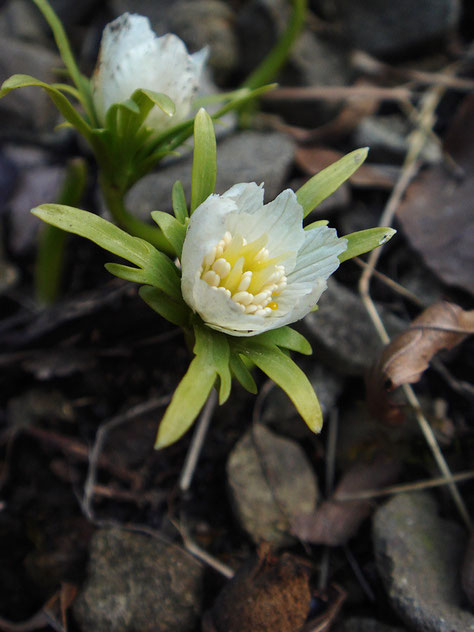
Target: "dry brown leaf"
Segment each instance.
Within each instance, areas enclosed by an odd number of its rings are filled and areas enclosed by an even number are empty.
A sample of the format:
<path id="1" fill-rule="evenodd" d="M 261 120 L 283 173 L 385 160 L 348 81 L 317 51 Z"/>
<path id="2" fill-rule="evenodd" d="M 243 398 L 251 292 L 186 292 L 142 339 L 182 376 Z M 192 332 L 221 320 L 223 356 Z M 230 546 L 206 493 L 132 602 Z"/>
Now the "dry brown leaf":
<path id="1" fill-rule="evenodd" d="M 384 349 L 378 361 L 367 377 L 367 397 L 370 410 L 378 418 L 388 422 L 400 422 L 403 418 L 400 408 L 392 403 L 387 393 L 403 384 L 414 383 L 420 379 L 435 354 L 442 349 L 450 349 L 459 344 L 468 335 L 474 332 L 474 310 L 465 311 L 457 305 L 445 301 L 441 301 L 430 306 L 417 317 L 408 328 L 396 336 Z"/>
<path id="2" fill-rule="evenodd" d="M 359 462 L 352 466 L 344 475 L 331 498 L 321 504 L 319 508 L 313 513 L 299 516 L 292 521 L 292 533 L 303 541 L 331 546 L 340 546 L 345 544 L 357 531 L 360 525 L 370 514 L 375 505 L 369 500 L 342 501 L 337 499 L 349 493 L 361 492 L 370 489 L 379 489 L 397 481 L 400 470 L 400 463 L 392 458 L 379 453 L 371 462 Z"/>
<path id="3" fill-rule="evenodd" d="M 426 263 L 445 283 L 460 287 L 474 294 L 474 204 L 474 95 L 469 95 L 464 99 L 450 128 L 443 148 L 454 160 L 459 168 L 457 173 L 450 173 L 443 165 L 435 166 L 421 173 L 414 183 L 408 188 L 406 198 L 397 211 L 404 232 L 414 248 L 419 251 Z"/>
<path id="4" fill-rule="evenodd" d="M 368 187 L 386 189 L 391 189 L 394 185 L 399 174 L 399 168 L 390 166 L 363 164 L 357 170 L 350 178 L 349 182 L 355 186 L 362 187 Z M 309 175 L 311 175 L 327 167 L 338 160 L 343 157 L 343 153 L 323 147 L 305 146 L 300 146 L 295 153 L 295 161 L 302 170 Z"/>
<path id="5" fill-rule="evenodd" d="M 442 349 L 450 349 L 460 343 L 468 335 L 474 332 L 474 310 L 465 311 L 460 307 L 452 303 L 442 301 L 432 305 L 422 312 L 412 323 L 410 327 L 396 336 L 383 351 L 378 366 L 378 370 L 381 374 L 386 390 L 392 390 L 403 384 L 417 382 L 428 367 L 430 361 L 435 354 Z"/>

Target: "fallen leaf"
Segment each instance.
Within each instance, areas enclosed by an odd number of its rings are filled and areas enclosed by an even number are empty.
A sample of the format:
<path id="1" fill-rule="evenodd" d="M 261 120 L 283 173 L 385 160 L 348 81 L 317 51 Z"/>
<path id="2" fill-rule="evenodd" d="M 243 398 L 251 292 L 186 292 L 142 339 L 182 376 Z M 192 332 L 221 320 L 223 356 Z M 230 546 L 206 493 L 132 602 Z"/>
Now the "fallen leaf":
<path id="1" fill-rule="evenodd" d="M 394 186 L 399 174 L 399 168 L 386 165 L 377 165 L 363 164 L 357 170 L 348 180 L 353 186 L 386 189 L 390 189 Z M 343 153 L 323 147 L 305 146 L 299 146 L 295 153 L 295 161 L 302 170 L 309 175 L 316 173 L 343 157 Z"/>
<path id="2" fill-rule="evenodd" d="M 405 234 L 413 247 L 420 253 L 426 263 L 445 283 L 460 287 L 474 294 L 474 209 L 473 205 L 474 193 L 474 102 L 474 95 L 469 95 L 464 99 L 450 128 L 444 144 L 444 149 L 457 165 L 459 170 L 451 173 L 442 165 L 436 166 L 426 170 L 409 187 L 404 201 L 396 211 Z"/>
<path id="3" fill-rule="evenodd" d="M 440 301 L 425 309 L 411 324 L 407 329 L 395 336 L 382 352 L 380 358 L 368 375 L 366 382 L 369 408 L 377 418 L 390 422 L 398 422 L 402 420 L 401 412 L 398 406 L 392 404 L 387 394 L 403 384 L 414 383 L 420 379 L 435 354 L 442 349 L 450 349 L 462 342 L 466 336 L 474 332 L 474 310 L 465 311 L 457 305 L 444 301 Z"/>
<path id="4" fill-rule="evenodd" d="M 371 489 L 379 489 L 395 482 L 398 478 L 400 470 L 400 463 L 394 459 L 383 454 L 378 454 L 371 462 L 359 462 L 350 467 L 343 476 L 332 497 L 321 504 L 319 508 L 313 513 L 299 516 L 292 521 L 291 533 L 306 542 L 331 546 L 343 546 L 356 533 L 360 525 L 371 513 L 374 507 L 373 502 L 369 500 L 339 501 L 344 495 Z"/>

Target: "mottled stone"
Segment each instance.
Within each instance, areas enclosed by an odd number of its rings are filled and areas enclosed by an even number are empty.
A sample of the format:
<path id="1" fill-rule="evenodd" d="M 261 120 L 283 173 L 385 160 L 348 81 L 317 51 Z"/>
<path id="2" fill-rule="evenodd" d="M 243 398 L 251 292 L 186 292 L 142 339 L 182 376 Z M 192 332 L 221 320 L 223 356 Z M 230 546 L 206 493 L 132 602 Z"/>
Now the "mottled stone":
<path id="1" fill-rule="evenodd" d="M 264 133 L 245 131 L 225 138 L 219 143 L 217 153 L 218 161 L 216 193 L 222 193 L 238 182 L 265 182 L 265 201 L 270 201 L 280 193 L 293 159 L 293 144 L 287 136 L 276 132 Z M 151 210 L 167 211 L 171 210 L 171 193 L 173 184 L 179 179 L 182 183 L 189 202 L 191 191 L 192 154 L 183 157 L 183 158 L 161 166 L 158 172 L 150 174 L 137 183 L 127 196 L 127 205 L 131 212 L 142 218 L 149 218 Z"/>
<path id="2" fill-rule="evenodd" d="M 0 115 L 4 129 L 24 129 L 39 131 L 51 131 L 58 120 L 59 114 L 47 95 L 40 87 L 29 87 L 14 90 L 0 100 Z M 0 37 L 0 83 L 14 74 L 27 74 L 49 83 L 59 80 L 53 69 L 63 66 L 59 56 L 38 44 L 21 41 L 11 37 Z"/>
<path id="3" fill-rule="evenodd" d="M 83 632 L 108 632 L 192 632 L 195 628 L 200 609 L 202 569 L 199 563 L 177 546 L 143 534 L 114 528 L 103 528 L 98 530 L 92 539 L 87 579 L 74 605 L 74 614 Z"/>
<path id="4" fill-rule="evenodd" d="M 433 497 L 424 493 L 398 495 L 379 508 L 374 517 L 373 525 L 374 543 L 377 566 L 393 607 L 412 629 L 418 632 L 468 632 L 474 630 L 474 615 L 461 607 L 462 593 L 459 578 L 459 574 L 466 538 L 461 526 L 438 517 L 436 504 Z"/>
<path id="5" fill-rule="evenodd" d="M 382 347 L 381 343 L 371 320 L 358 294 L 350 290 L 333 279 L 329 279 L 328 288 L 323 294 L 318 304 L 318 310 L 307 315 L 303 322 L 303 332 L 313 345 L 313 352 L 339 372 L 352 375 L 361 374 L 371 367 Z M 403 328 L 403 321 L 381 308 L 380 314 L 391 336 Z"/>
<path id="6" fill-rule="evenodd" d="M 227 464 L 227 477 L 232 503 L 239 521 L 242 526 L 256 542 L 264 540 L 278 546 L 292 541 L 291 537 L 287 535 L 288 521 L 292 516 L 313 511 L 319 495 L 315 475 L 302 449 L 293 441 L 281 438 L 263 426 L 257 425 L 243 436 L 231 452 Z"/>

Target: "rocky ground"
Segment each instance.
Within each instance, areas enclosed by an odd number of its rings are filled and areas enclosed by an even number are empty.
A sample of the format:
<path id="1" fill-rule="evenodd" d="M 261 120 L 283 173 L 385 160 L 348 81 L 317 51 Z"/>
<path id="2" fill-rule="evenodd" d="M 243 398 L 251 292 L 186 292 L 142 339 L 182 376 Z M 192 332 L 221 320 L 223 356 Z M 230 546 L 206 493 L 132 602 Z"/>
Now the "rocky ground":
<path id="1" fill-rule="evenodd" d="M 391 198 L 397 234 L 384 250 L 369 285 L 376 309 L 394 343 L 387 351 L 357 288 L 365 264 L 350 261 L 339 269 L 319 305 L 299 326 L 313 346 L 313 356 L 298 359 L 319 395 L 326 423 L 321 435 L 311 435 L 284 394 L 258 375 L 260 395 L 256 398 L 236 387 L 224 408 L 206 407 L 212 422 L 190 485 L 182 485 L 182 471 L 191 436 L 160 452 L 152 450 L 157 423 L 190 359 L 181 333 L 142 303 L 133 285 L 111 278 L 102 266 L 110 258 L 89 243 L 72 237 L 68 240 L 61 300 L 46 309 L 35 301 L 34 270 L 39 221 L 28 212 L 37 204 L 56 201 L 69 159 L 82 155 L 90 164 L 88 186 L 80 207 L 104 213 L 91 155 L 72 130 L 54 128 L 61 120 L 45 94 L 34 88 L 16 91 L 0 102 L 0 629 L 11 632 L 39 629 L 79 632 L 308 631 L 361 632 L 466 632 L 474 629 L 474 547 L 467 514 L 473 505 L 474 406 L 472 325 L 474 196 L 474 11 L 470 0 L 333 0 L 312 0 L 306 26 L 278 79 L 281 88 L 263 98 L 249 128 L 239 129 L 233 116 L 219 128 L 217 192 L 223 192 L 236 182 L 264 182 L 268 201 L 286 187 L 297 188 L 310 176 L 355 147 L 370 145 L 369 162 L 315 212 L 344 234 L 377 225 Z M 288 2 L 281 0 L 111 0 L 107 2 L 56 0 L 51 2 L 64 22 L 83 72 L 92 73 L 103 26 L 125 10 L 149 16 L 157 33 L 176 32 L 194 50 L 210 45 L 209 89 L 229 90 L 238 86 L 266 54 L 288 22 Z M 61 63 L 44 20 L 30 0 L 0 1 L 0 80 L 21 72 L 54 82 Z M 128 194 L 128 207 L 143 219 L 154 209 L 171 210 L 171 185 L 179 178 L 189 196 L 192 159 L 187 149 L 139 182 Z M 427 306 L 448 300 L 453 320 L 422 320 L 417 331 L 429 325 L 432 336 L 423 348 L 403 331 Z M 420 429 L 420 416 L 428 422 L 453 474 L 462 472 L 456 504 Z M 398 388 L 388 397 L 385 387 L 408 383 L 408 377 L 384 379 L 396 358 L 401 372 L 416 364 L 415 404 Z M 426 371 L 416 362 L 442 348 Z M 438 339 L 446 327 L 456 340 Z"/>

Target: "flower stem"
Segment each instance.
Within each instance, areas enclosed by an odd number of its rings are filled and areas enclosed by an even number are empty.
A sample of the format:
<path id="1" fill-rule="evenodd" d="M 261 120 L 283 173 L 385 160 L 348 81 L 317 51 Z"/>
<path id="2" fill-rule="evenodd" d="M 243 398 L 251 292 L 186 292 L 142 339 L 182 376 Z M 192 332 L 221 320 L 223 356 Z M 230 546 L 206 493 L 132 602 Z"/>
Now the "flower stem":
<path id="1" fill-rule="evenodd" d="M 55 226 L 45 225 L 40 232 L 38 246 L 35 271 L 35 291 L 38 304 L 49 305 L 55 302 L 59 295 L 63 269 L 64 254 L 67 234 Z M 86 163 L 78 158 L 70 161 L 67 166 L 65 180 L 61 191 L 58 197 L 58 203 L 70 206 L 78 205 L 83 194 L 86 183 L 87 175 Z"/>
<path id="2" fill-rule="evenodd" d="M 125 206 L 124 199 L 124 193 L 119 187 L 115 185 L 102 173 L 100 177 L 100 183 L 102 192 L 107 206 L 116 224 L 131 234 L 147 241 L 166 254 L 173 255 L 173 250 L 171 246 L 160 229 L 137 218 L 130 214 Z"/>

